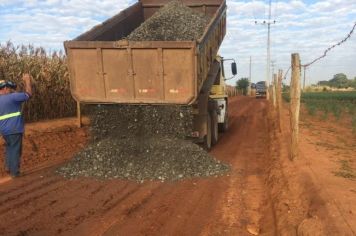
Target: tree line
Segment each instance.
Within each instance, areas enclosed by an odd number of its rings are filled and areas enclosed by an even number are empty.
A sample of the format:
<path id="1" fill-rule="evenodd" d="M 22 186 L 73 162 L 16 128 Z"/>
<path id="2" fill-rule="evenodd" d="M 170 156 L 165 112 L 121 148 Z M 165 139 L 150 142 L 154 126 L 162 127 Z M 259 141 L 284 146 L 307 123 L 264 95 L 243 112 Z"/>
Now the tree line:
<path id="1" fill-rule="evenodd" d="M 333 78 L 327 81 L 326 80 L 322 81 L 319 81 L 317 85 L 320 86 L 328 86 L 334 88 L 355 88 L 356 90 L 356 77 L 355 77 L 352 79 L 348 79 L 346 75 L 342 73 L 339 73 L 335 75 L 334 74 Z"/>

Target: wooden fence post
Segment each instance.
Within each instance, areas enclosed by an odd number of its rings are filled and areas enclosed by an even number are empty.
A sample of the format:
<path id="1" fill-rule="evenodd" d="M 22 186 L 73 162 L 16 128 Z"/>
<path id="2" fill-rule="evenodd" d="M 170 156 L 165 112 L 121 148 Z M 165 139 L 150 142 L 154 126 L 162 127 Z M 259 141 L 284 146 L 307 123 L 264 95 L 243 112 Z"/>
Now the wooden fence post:
<path id="1" fill-rule="evenodd" d="M 292 70 L 292 74 L 290 90 L 290 104 L 291 126 L 291 157 L 290 155 L 291 160 L 293 160 L 298 157 L 298 142 L 299 126 L 299 122 L 300 100 L 300 96 L 301 90 L 300 92 L 301 87 L 300 82 L 300 61 L 299 54 L 297 53 L 293 53 L 291 57 L 292 67 L 291 65 Z"/>
<path id="2" fill-rule="evenodd" d="M 77 124 L 80 129 L 82 126 L 82 121 L 81 110 L 80 103 L 81 102 L 77 101 Z"/>
<path id="3" fill-rule="evenodd" d="M 283 131 L 282 130 L 281 126 L 282 112 L 282 80 L 283 72 L 284 71 L 280 70 L 278 72 L 278 80 L 276 88 L 277 102 L 277 111 L 279 132 Z"/>

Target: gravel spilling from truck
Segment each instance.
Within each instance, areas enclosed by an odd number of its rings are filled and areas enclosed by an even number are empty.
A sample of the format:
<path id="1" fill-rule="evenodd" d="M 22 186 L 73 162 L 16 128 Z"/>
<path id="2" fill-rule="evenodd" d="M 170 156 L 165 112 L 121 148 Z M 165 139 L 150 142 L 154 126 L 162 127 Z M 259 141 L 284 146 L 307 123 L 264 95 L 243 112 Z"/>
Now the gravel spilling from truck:
<path id="1" fill-rule="evenodd" d="M 191 132 L 192 110 L 190 106 L 160 106 L 104 105 L 91 107 L 91 129 L 92 139 L 88 146 L 74 157 L 70 162 L 58 169 L 59 173 L 70 178 L 82 176 L 100 178 L 98 179 L 116 178 L 132 180 L 142 182 L 147 180 L 172 181 L 188 178 L 215 176 L 221 176 L 229 171 L 230 166 L 217 160 L 196 144 L 184 139 L 185 136 Z"/>
<path id="2" fill-rule="evenodd" d="M 195 11 L 178 1 L 171 1 L 163 7 L 152 16 L 144 22 L 127 37 L 128 40 L 137 41 L 193 41 L 199 39 L 203 35 L 204 31 L 210 20 L 210 18 L 199 12 Z"/>
<path id="3" fill-rule="evenodd" d="M 157 135 L 162 136 L 170 136 L 180 138 L 184 138 L 192 132 L 192 126 L 193 114 L 191 106 L 167 105 L 101 105 L 95 106 L 90 106 L 88 111 L 91 115 L 91 131 L 94 141 L 109 137 L 114 138 L 125 138 L 131 136 L 140 137 L 153 136 Z"/>

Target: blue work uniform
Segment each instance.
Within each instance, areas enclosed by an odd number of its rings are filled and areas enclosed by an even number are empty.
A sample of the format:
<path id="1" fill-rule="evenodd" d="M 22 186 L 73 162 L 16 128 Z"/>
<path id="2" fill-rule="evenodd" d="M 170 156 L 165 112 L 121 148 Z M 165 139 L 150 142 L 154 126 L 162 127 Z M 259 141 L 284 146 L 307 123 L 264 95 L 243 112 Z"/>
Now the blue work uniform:
<path id="1" fill-rule="evenodd" d="M 22 149 L 22 138 L 24 130 L 24 124 L 23 119 L 21 113 L 21 104 L 29 99 L 30 96 L 26 93 L 18 92 L 0 95 L 0 133 L 3 137 L 5 141 L 6 145 L 6 155 L 5 166 L 12 176 L 18 176 L 19 174 L 20 161 Z"/>

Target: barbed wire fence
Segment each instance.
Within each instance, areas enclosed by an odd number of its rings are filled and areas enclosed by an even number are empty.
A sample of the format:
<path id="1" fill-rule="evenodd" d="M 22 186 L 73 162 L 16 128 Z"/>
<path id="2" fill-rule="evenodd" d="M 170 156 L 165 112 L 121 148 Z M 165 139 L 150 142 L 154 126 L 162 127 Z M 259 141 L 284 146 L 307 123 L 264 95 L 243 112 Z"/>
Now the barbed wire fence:
<path id="1" fill-rule="evenodd" d="M 354 22 L 354 24 L 351 30 L 345 38 L 337 43 L 328 48 L 324 51 L 323 55 L 306 64 L 302 65 L 301 66 L 305 68 L 310 66 L 321 59 L 325 57 L 326 57 L 327 53 L 333 49 L 334 48 L 338 46 L 339 46 L 344 43 L 350 38 L 354 31 L 356 27 L 356 22 Z"/>
<path id="2" fill-rule="evenodd" d="M 291 145 L 291 152 L 290 159 L 293 160 L 297 158 L 299 154 L 298 143 L 299 143 L 298 139 L 299 133 L 299 115 L 300 111 L 301 89 L 301 81 L 300 77 L 301 73 L 301 69 L 304 68 L 304 79 L 303 90 L 305 85 L 305 69 L 309 67 L 328 55 L 326 54 L 336 47 L 341 45 L 347 41 L 353 34 L 356 27 L 356 22 L 354 22 L 353 26 L 349 33 L 340 41 L 326 49 L 322 55 L 316 58 L 310 62 L 305 64 L 301 64 L 301 61 L 298 53 L 292 54 L 292 61 L 291 65 L 287 71 L 284 78 L 285 79 L 287 74 L 290 69 L 291 71 L 290 94 L 290 103 L 289 107 L 290 117 Z"/>
<path id="3" fill-rule="evenodd" d="M 352 28 L 348 34 L 347 33 L 346 37 L 337 43 L 333 45 L 326 49 L 322 55 L 316 58 L 310 62 L 305 64 L 301 64 L 300 66 L 304 68 L 304 70 L 308 67 L 325 57 L 327 56 L 327 53 L 336 47 L 341 45 L 347 41 L 351 37 L 355 30 L 356 26 L 356 22 L 354 22 L 354 24 Z M 283 77 L 284 81 L 286 79 L 289 71 L 290 71 L 291 67 L 291 65 L 287 70 Z"/>

